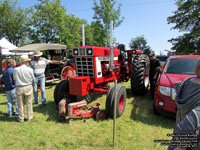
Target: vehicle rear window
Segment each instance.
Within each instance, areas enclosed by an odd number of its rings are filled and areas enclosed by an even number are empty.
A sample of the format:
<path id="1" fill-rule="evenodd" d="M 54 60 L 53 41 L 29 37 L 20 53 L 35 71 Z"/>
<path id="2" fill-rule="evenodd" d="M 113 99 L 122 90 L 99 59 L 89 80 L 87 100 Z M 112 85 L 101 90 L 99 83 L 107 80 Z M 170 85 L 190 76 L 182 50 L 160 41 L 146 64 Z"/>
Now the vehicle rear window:
<path id="1" fill-rule="evenodd" d="M 199 59 L 193 58 L 180 58 L 178 59 L 170 59 L 166 66 L 165 65 L 164 73 L 179 74 L 185 74 L 194 75 L 194 69 L 196 64 L 198 60 Z"/>

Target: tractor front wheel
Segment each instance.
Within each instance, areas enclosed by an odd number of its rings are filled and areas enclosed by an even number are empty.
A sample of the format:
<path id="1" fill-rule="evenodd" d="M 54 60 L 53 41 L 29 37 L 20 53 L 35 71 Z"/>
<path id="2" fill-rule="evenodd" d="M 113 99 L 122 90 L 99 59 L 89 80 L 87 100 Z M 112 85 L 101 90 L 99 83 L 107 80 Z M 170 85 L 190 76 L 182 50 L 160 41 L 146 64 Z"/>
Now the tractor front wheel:
<path id="1" fill-rule="evenodd" d="M 75 102 L 77 97 L 78 96 L 70 95 L 69 92 L 69 82 L 68 80 L 64 80 L 60 82 L 56 87 L 54 91 L 54 101 L 56 104 L 57 106 L 59 102 L 64 98 L 66 98 L 67 100 L 71 100 L 66 103 Z"/>
<path id="2" fill-rule="evenodd" d="M 132 93 L 138 95 L 143 95 L 147 93 L 148 92 L 149 76 L 149 66 L 150 62 L 148 56 L 141 54 L 143 55 L 138 55 L 134 57 L 133 57 L 132 61 L 131 74 L 131 85 Z"/>
<path id="3" fill-rule="evenodd" d="M 123 113 L 125 109 L 126 103 L 126 96 L 127 98 L 126 88 L 123 86 L 119 84 L 117 86 L 117 102 L 116 107 L 117 105 L 116 110 L 116 117 L 120 117 Z M 111 87 L 108 93 L 106 101 L 106 112 L 108 116 L 113 117 L 114 115 L 114 108 L 115 92 L 115 86 L 114 86 L 112 87 Z"/>
<path id="4" fill-rule="evenodd" d="M 62 69 L 61 74 L 61 80 L 69 80 L 69 77 L 72 77 L 76 75 L 76 71 L 70 66 L 66 66 Z"/>

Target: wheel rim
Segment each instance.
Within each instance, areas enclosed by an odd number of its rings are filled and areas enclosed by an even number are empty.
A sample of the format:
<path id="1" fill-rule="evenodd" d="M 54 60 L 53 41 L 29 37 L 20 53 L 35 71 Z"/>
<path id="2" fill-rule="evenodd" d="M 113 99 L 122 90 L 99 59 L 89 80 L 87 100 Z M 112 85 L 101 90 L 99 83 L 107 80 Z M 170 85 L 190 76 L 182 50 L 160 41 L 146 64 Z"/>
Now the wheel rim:
<path id="1" fill-rule="evenodd" d="M 123 93 L 120 97 L 118 106 L 120 111 L 122 111 L 122 110 L 124 106 L 124 95 Z"/>
<path id="2" fill-rule="evenodd" d="M 68 67 L 63 68 L 61 75 L 61 80 L 67 80 L 70 78 L 68 77 L 74 76 L 73 69 L 71 67 L 67 66 Z"/>

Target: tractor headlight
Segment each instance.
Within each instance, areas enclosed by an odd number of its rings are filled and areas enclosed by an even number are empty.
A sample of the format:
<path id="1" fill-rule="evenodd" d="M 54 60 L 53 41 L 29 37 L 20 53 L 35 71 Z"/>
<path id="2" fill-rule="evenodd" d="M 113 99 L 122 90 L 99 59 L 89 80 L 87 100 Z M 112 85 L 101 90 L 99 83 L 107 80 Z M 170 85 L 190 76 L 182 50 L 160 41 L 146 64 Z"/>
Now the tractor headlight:
<path id="1" fill-rule="evenodd" d="M 73 55 L 78 55 L 78 49 L 73 49 Z"/>
<path id="2" fill-rule="evenodd" d="M 92 48 L 87 48 L 87 55 L 92 55 L 93 53 L 93 52 Z"/>
<path id="3" fill-rule="evenodd" d="M 171 91 L 170 87 L 160 86 L 159 89 L 160 93 L 166 96 L 172 97 L 171 96 Z"/>

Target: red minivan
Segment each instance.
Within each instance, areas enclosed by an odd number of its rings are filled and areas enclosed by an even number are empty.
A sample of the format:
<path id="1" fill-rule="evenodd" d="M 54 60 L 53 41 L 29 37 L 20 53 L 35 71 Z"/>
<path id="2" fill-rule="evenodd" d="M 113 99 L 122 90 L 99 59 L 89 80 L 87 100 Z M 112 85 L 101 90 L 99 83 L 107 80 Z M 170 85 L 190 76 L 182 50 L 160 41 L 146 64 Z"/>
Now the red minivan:
<path id="1" fill-rule="evenodd" d="M 173 115 L 175 116 L 176 111 L 177 107 L 175 101 L 176 93 L 174 88 L 174 84 L 183 80 L 186 78 L 193 77 L 195 76 L 194 71 L 195 66 L 198 60 L 199 58 L 200 60 L 200 55 L 178 55 L 176 56 L 172 56 L 168 58 L 161 72 L 157 81 L 155 89 L 155 93 L 153 105 L 153 109 L 154 113 L 157 113 L 169 116 Z"/>

